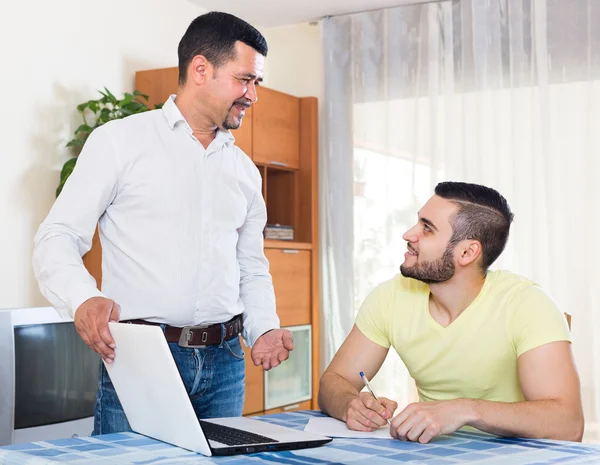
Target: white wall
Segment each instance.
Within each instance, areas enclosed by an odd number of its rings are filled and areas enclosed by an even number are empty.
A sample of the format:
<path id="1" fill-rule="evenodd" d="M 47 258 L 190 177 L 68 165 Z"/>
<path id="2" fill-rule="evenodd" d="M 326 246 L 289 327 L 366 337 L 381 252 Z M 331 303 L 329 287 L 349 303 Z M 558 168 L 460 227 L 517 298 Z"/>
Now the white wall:
<path id="1" fill-rule="evenodd" d="M 39 292 L 31 268 L 32 241 L 38 227 L 53 203 L 60 170 L 68 155 L 65 145 L 71 138 L 73 131 L 81 122 L 75 108 L 77 104 L 97 96 L 96 90 L 106 86 L 117 95 L 133 89 L 135 70 L 177 66 L 177 43 L 190 21 L 204 11 L 185 0 L 106 0 L 100 3 L 77 0 L 34 0 L 27 2 L 13 2 L 10 18 L 0 30 L 0 56 L 2 60 L 0 83 L 3 94 L 3 110 L 0 114 L 0 289 L 0 308 L 43 306 L 48 304 Z M 322 96 L 323 79 L 320 26 L 301 25 L 262 29 L 269 43 L 270 50 L 266 66 L 265 85 L 298 96 Z"/>
<path id="2" fill-rule="evenodd" d="M 52 204 L 61 166 L 67 158 L 65 145 L 80 122 L 75 108 L 78 103 L 97 96 L 96 91 L 104 86 L 117 93 L 133 90 L 135 70 L 177 65 L 177 44 L 191 20 L 204 11 L 185 0 L 105 0 L 98 2 L 75 0 L 33 0 L 11 3 L 10 13 L 6 13 L 0 33 L 2 108 L 0 121 L 0 308 L 47 305 L 37 288 L 31 269 L 32 241 L 37 228 Z"/>
<path id="3" fill-rule="evenodd" d="M 321 101 L 324 83 L 323 74 L 323 63 L 320 25 L 299 24 L 299 25 L 262 29 L 261 31 L 267 40 L 269 47 L 269 52 L 266 60 L 265 71 L 265 86 L 300 97 L 315 96 Z"/>

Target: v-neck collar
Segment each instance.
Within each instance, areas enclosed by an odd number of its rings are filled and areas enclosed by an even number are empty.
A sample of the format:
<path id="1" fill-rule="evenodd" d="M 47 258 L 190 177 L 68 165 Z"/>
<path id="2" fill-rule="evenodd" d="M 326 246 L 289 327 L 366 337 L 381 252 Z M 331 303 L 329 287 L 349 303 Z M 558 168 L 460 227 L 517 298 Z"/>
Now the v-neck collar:
<path id="1" fill-rule="evenodd" d="M 436 321 L 431 314 L 429 307 L 429 303 L 431 292 L 429 288 L 428 291 L 425 295 L 424 310 L 426 314 L 425 316 L 432 328 L 441 334 L 445 334 L 458 329 L 465 325 L 471 318 L 470 316 L 479 302 L 488 292 L 494 277 L 493 273 L 488 273 L 483 286 L 479 293 L 476 297 L 469 305 L 455 320 L 445 327 Z"/>

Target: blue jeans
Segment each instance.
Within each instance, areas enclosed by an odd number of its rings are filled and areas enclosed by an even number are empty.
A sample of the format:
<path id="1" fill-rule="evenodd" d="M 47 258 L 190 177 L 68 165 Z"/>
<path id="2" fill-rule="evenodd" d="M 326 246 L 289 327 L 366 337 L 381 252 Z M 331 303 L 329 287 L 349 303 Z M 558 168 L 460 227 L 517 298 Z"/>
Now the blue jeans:
<path id="1" fill-rule="evenodd" d="M 209 418 L 241 416 L 244 402 L 245 360 L 239 337 L 236 336 L 217 345 L 208 346 L 202 349 L 181 347 L 176 343 L 168 343 L 173 356 L 196 414 L 198 418 Z M 117 432 L 132 431 L 104 365 L 101 360 L 94 416 L 94 430 L 92 435 L 108 434 Z"/>

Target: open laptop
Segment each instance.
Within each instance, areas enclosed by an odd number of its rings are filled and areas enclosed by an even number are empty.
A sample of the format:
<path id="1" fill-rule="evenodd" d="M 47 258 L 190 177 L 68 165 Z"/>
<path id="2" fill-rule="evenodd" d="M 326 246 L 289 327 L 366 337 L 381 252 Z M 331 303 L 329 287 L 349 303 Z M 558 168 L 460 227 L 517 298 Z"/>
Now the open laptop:
<path id="1" fill-rule="evenodd" d="M 216 455 L 228 455 L 315 447 L 331 442 L 330 438 L 243 417 L 219 418 L 198 420 L 161 328 L 156 326 L 109 322 L 109 328 L 116 344 L 114 363 L 105 365 L 131 427 L 136 432 L 207 456 Z"/>

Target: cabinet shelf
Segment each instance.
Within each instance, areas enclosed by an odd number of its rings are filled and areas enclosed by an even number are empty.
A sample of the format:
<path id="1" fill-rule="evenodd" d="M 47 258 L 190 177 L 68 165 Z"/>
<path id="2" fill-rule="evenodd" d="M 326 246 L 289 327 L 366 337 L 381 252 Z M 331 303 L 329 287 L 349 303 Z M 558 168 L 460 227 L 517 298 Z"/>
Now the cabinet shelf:
<path id="1" fill-rule="evenodd" d="M 287 172 L 297 172 L 299 169 L 295 167 L 284 166 L 271 163 L 267 163 L 261 162 L 255 160 L 254 162 L 258 167 L 262 167 L 267 168 L 270 170 L 280 171 Z"/>
<path id="2" fill-rule="evenodd" d="M 297 242 L 284 240 L 276 240 L 270 239 L 268 240 L 264 240 L 264 248 L 283 249 L 291 249 L 308 250 L 312 250 L 312 243 Z"/>

